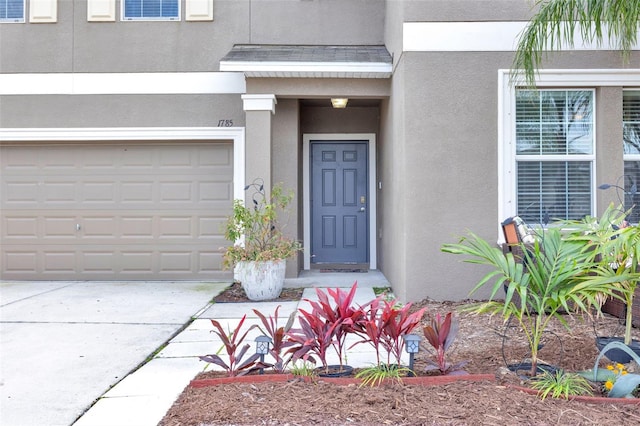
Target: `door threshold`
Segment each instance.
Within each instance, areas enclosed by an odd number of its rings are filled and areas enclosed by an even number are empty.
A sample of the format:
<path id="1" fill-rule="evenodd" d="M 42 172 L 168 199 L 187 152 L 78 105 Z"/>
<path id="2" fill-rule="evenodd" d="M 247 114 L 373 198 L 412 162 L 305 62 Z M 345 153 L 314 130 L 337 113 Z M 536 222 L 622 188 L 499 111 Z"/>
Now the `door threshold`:
<path id="1" fill-rule="evenodd" d="M 357 273 L 364 273 L 368 272 L 370 268 L 368 263 L 357 263 L 347 264 L 341 263 L 337 264 L 331 263 L 324 264 L 314 264 L 311 266 L 311 270 L 316 270 L 322 273 L 329 273 L 333 272 L 342 273 L 352 272 Z"/>

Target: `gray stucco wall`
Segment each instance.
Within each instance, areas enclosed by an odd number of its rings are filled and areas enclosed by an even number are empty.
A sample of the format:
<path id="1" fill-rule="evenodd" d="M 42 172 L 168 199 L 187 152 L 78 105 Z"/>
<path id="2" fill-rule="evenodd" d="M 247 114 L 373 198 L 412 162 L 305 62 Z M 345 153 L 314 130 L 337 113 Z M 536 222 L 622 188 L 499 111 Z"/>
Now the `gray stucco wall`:
<path id="1" fill-rule="evenodd" d="M 384 0 L 215 0 L 213 8 L 214 20 L 207 22 L 188 22 L 184 20 L 184 0 L 181 21 L 121 21 L 120 0 L 116 1 L 116 22 L 87 22 L 87 0 L 59 0 L 57 23 L 42 24 L 25 23 L 11 24 L 0 24 L 0 73 L 31 72 L 129 72 L 218 71 L 220 59 L 236 44 L 250 43 L 265 44 L 381 44 L 383 40 L 384 16 Z"/>
<path id="2" fill-rule="evenodd" d="M 396 1 L 390 0 L 393 7 L 403 8 L 402 12 L 406 22 L 431 21 L 453 22 L 458 21 L 503 21 L 528 20 L 534 2 L 525 0 L 410 0 Z"/>
<path id="3" fill-rule="evenodd" d="M 276 114 L 272 116 L 272 141 L 271 148 L 272 152 L 271 159 L 272 174 L 271 179 L 273 183 L 282 183 L 285 190 L 294 190 L 295 198 L 286 217 L 285 231 L 288 236 L 302 241 L 303 233 L 301 215 L 303 198 L 301 175 L 302 150 L 299 141 L 299 114 L 298 101 L 294 99 L 281 99 L 276 106 Z M 287 261 L 287 277 L 296 277 L 302 266 L 302 254 L 295 258 Z"/>
<path id="4" fill-rule="evenodd" d="M 29 95 L 25 96 L 0 96 L 0 126 L 8 128 L 69 127 L 129 127 L 216 126 L 220 119 L 231 119 L 238 128 L 244 126 L 245 118 L 241 98 L 237 95 Z"/>
<path id="5" fill-rule="evenodd" d="M 496 64 L 510 60 L 506 54 L 440 53 L 404 53 L 401 68 L 393 77 L 402 76 L 402 102 L 394 98 L 392 102 L 403 115 L 394 117 L 396 125 L 404 129 L 394 129 L 395 142 L 392 147 L 393 167 L 389 178 L 385 179 L 385 203 L 391 195 L 391 205 L 385 209 L 383 244 L 386 252 L 398 253 L 393 260 L 385 259 L 384 269 L 400 298 L 417 300 L 427 297 L 438 299 L 460 299 L 465 297 L 477 274 L 477 269 L 458 265 L 459 260 L 440 253 L 440 246 L 445 242 L 451 242 L 467 228 L 476 230 L 485 237 L 495 240 L 497 217 L 497 71 Z M 393 205 L 403 205 L 405 209 L 393 209 Z"/>
<path id="6" fill-rule="evenodd" d="M 399 95 L 405 84 L 405 62 L 400 62 L 395 71 L 392 81 L 391 96 L 388 102 L 383 102 L 381 110 L 381 132 L 383 141 L 379 144 L 378 169 L 378 176 L 383 188 L 378 191 L 379 218 L 379 267 L 392 284 L 396 296 L 403 300 L 407 300 L 407 266 L 406 239 L 410 230 L 405 220 L 405 216 L 408 206 L 403 205 L 407 188 L 405 180 L 407 175 L 403 167 L 403 163 L 405 156 L 404 134 L 405 100 L 403 96 Z"/>
<path id="7" fill-rule="evenodd" d="M 394 57 L 394 74 L 391 80 L 248 78 L 247 93 L 269 93 L 279 97 L 275 115 L 271 116 L 271 179 L 295 190 L 299 196 L 288 229 L 302 239 L 302 134 L 307 133 L 376 133 L 378 146 L 378 179 L 383 186 L 378 192 L 378 263 L 401 300 L 464 298 L 485 271 L 439 251 L 443 243 L 456 241 L 469 228 L 492 242 L 498 239 L 498 213 L 498 69 L 511 66 L 512 52 L 430 52 L 402 53 L 402 22 L 527 20 L 532 3 L 524 0 L 215 0 L 214 22 L 120 22 L 119 0 L 116 23 L 87 23 L 85 0 L 59 0 L 57 24 L 0 24 L 0 73 L 218 71 L 220 58 L 236 43 L 277 44 L 385 44 Z M 0 126 L 9 128 L 66 127 L 118 127 L 215 126 L 220 119 L 232 119 L 235 127 L 246 126 L 240 95 L 229 95 L 45 95 L 3 96 L 0 100 Z M 622 87 L 597 88 L 597 181 L 612 181 L 622 174 L 622 154 L 619 149 Z M 640 58 L 635 54 L 626 65 L 615 52 L 553 54 L 546 68 L 636 68 Z M 298 99 L 326 97 L 334 95 L 380 99 L 380 107 L 339 110 L 302 106 Z M 598 209 L 615 200 L 613 194 L 599 193 Z M 290 277 L 301 264 L 300 259 L 287 269 Z"/>
<path id="8" fill-rule="evenodd" d="M 158 21 L 120 21 L 120 1 L 117 2 L 116 22 L 88 22 L 86 0 L 67 0 L 58 2 L 58 18 L 56 23 L 40 24 L 25 23 L 0 25 L 0 72 L 141 72 L 164 71 L 214 71 L 218 69 L 218 60 L 236 43 L 247 43 L 249 38 L 249 1 L 216 1 L 214 5 L 214 22 Z"/>
<path id="9" fill-rule="evenodd" d="M 498 70 L 510 68 L 512 57 L 511 52 L 433 52 L 405 53 L 394 73 L 390 111 L 385 114 L 393 117 L 393 149 L 383 149 L 382 167 L 387 189 L 396 182 L 405 188 L 392 187 L 393 196 L 384 190 L 385 204 L 402 205 L 405 209 L 384 208 L 383 243 L 385 257 L 382 268 L 402 300 L 418 300 L 428 297 L 435 299 L 462 299 L 487 271 L 481 267 L 461 263 L 462 257 L 442 253 L 440 249 L 443 243 L 456 241 L 470 229 L 489 241 L 498 240 L 498 206 Z M 621 120 L 622 116 L 622 87 L 617 87 L 596 88 L 597 171 L 596 180 L 601 182 L 614 180 L 622 174 Z M 550 68 L 616 68 L 622 65 L 620 57 L 615 51 L 554 54 L 546 66 Z M 601 192 L 595 194 L 599 210 L 615 199 L 614 195 Z M 488 297 L 488 287 L 473 296 L 479 298 Z M 388 171 L 391 165 L 399 171 Z M 387 257 L 388 253 L 394 253 L 392 260 Z M 631 63 L 639 59 L 633 56 Z"/>
<path id="10" fill-rule="evenodd" d="M 291 44 L 327 45 L 336 44 L 369 45 L 383 43 L 385 0 L 301 0 L 267 1 L 253 0 L 250 7 L 251 21 L 251 33 L 249 43 L 270 44 L 286 43 Z"/>

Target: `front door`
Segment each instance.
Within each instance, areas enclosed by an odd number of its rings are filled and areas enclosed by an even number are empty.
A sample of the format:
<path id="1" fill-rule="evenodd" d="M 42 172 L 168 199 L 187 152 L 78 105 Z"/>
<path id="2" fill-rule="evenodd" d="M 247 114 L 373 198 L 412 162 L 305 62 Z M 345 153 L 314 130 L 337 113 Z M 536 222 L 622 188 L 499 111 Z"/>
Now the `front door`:
<path id="1" fill-rule="evenodd" d="M 368 147 L 366 142 L 351 141 L 345 142 L 315 142 L 311 143 L 311 257 L 311 263 L 368 263 L 368 208 L 369 204 L 367 158 Z"/>

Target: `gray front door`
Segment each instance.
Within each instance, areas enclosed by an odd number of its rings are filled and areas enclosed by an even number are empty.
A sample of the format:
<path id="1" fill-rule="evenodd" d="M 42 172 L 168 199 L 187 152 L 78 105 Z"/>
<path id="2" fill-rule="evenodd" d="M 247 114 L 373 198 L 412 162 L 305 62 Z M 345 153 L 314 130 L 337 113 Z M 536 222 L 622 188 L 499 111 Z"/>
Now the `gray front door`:
<path id="1" fill-rule="evenodd" d="M 367 142 L 351 141 L 344 143 L 312 141 L 311 146 L 311 263 L 368 263 L 368 199 Z"/>

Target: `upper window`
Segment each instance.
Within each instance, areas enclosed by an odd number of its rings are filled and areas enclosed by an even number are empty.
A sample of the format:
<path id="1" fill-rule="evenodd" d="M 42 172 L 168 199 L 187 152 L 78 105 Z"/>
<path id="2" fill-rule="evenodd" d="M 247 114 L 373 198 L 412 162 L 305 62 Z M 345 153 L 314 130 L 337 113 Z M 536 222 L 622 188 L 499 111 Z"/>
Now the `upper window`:
<path id="1" fill-rule="evenodd" d="M 622 201 L 626 209 L 639 205 L 640 201 L 639 187 L 640 175 L 640 90 L 625 90 L 623 93 L 623 130 L 624 182 L 619 186 L 624 188 L 624 195 L 619 194 L 620 198 L 625 197 Z M 640 222 L 640 209 L 636 207 L 633 210 L 628 220 L 634 223 Z"/>
<path id="2" fill-rule="evenodd" d="M 517 214 L 530 223 L 546 224 L 556 219 L 578 219 L 592 213 L 592 195 L 594 167 L 594 92 L 590 90 L 517 90 L 516 95 L 515 134 L 516 138 L 515 157 Z"/>
<path id="3" fill-rule="evenodd" d="M 180 17 L 180 0 L 123 0 L 123 20 L 178 20 Z"/>
<path id="4" fill-rule="evenodd" d="M 24 22 L 25 0 L 0 0 L 0 22 Z"/>

